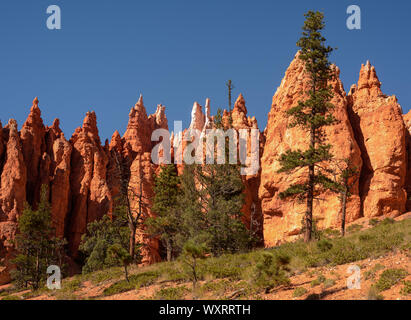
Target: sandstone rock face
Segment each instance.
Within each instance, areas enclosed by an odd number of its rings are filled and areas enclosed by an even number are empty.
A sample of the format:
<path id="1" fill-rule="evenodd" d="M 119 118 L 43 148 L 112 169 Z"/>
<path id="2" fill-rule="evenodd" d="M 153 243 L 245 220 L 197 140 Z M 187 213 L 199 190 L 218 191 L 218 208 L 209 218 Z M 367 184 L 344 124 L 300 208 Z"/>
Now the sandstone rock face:
<path id="1" fill-rule="evenodd" d="M 131 203 L 132 212 L 136 215 L 140 213 L 143 220 L 143 222 L 146 218 L 154 216 L 151 210 L 154 194 L 153 190 L 154 182 L 154 172 L 155 168 L 151 162 L 151 153 L 148 152 L 141 155 L 138 155 L 130 167 L 131 176 L 129 184 L 129 195 Z M 144 228 L 137 231 L 136 237 L 137 241 L 143 244 L 141 251 L 143 264 L 150 264 L 161 260 L 158 252 L 159 246 L 158 240 L 150 237 L 145 233 Z"/>
<path id="2" fill-rule="evenodd" d="M 147 115 L 146 110 L 143 103 L 143 98 L 141 95 L 139 99 L 134 107 L 130 110 L 128 126 L 123 138 L 126 150 L 128 147 L 132 153 L 130 156 L 133 160 L 136 156 L 138 152 L 141 154 L 150 150 L 151 146 L 152 120 L 149 121 Z"/>
<path id="3" fill-rule="evenodd" d="M 39 200 L 39 192 L 41 184 L 40 174 L 40 162 L 47 161 L 47 159 L 42 159 L 45 148 L 45 143 L 44 139 L 45 133 L 45 128 L 41 116 L 41 112 L 38 106 L 39 100 L 35 98 L 29 115 L 25 123 L 24 123 L 20 133 L 24 158 L 25 163 L 27 167 L 27 199 L 29 204 L 36 206 Z M 47 164 L 43 163 L 43 169 L 46 169 Z"/>
<path id="4" fill-rule="evenodd" d="M 113 201 L 124 188 L 136 195 L 131 197 L 131 207 L 136 214 L 141 209 L 144 218 L 154 216 L 151 208 L 154 195 L 153 188 L 154 182 L 153 175 L 159 168 L 151 161 L 151 150 L 158 142 L 150 140 L 155 129 L 169 129 L 164 105 L 158 105 L 155 114 L 147 115 L 142 96 L 130 111 L 128 125 L 123 137 L 115 130 L 110 142 L 101 145 L 95 112 L 87 113 L 82 126 L 77 128 L 69 141 L 63 135 L 57 118 L 50 127 L 45 127 L 41 118 L 38 98 L 34 99 L 29 115 L 19 134 L 16 121 L 12 119 L 4 128 L 0 125 L 0 284 L 9 281 L 10 260 L 13 250 L 11 242 L 17 231 L 17 219 L 22 212 L 25 200 L 35 208 L 38 203 L 41 185 L 46 184 L 48 188 L 52 219 L 57 236 L 68 238 L 70 257 L 76 258 L 81 237 L 86 231 L 87 223 L 113 211 L 115 205 Z M 334 95 L 332 102 L 335 106 L 334 115 L 339 122 L 325 129 L 326 141 L 332 145 L 336 160 L 348 159 L 360 173 L 351 189 L 352 195 L 347 205 L 347 221 L 353 221 L 362 216 L 371 217 L 383 215 L 396 216 L 411 208 L 411 202 L 406 200 L 411 194 L 411 112 L 403 116 L 396 98 L 383 95 L 374 67 L 368 63 L 361 68 L 359 80 L 347 96 L 339 77 L 339 68 L 333 67 L 335 78 L 330 84 Z M 306 178 L 308 173 L 302 170 L 287 174 L 277 174 L 279 168 L 278 157 L 288 149 L 307 149 L 307 134 L 298 128 L 289 128 L 284 112 L 304 98 L 303 92 L 308 88 L 308 79 L 304 71 L 304 67 L 297 55 L 290 65 L 273 99 L 266 129 L 259 136 L 259 170 L 253 174 L 243 175 L 245 202 L 243 209 L 245 225 L 262 238 L 264 232 L 264 242 L 266 246 L 272 246 L 284 241 L 294 239 L 300 232 L 306 205 L 293 201 L 281 201 L 277 195 L 290 185 Z M 206 99 L 204 113 L 201 104 L 194 103 L 190 127 L 183 132 L 175 133 L 170 136 L 172 161 L 182 156 L 188 142 L 182 138 L 188 130 L 197 129 L 204 138 L 207 129 L 213 128 L 213 118 L 210 114 L 210 100 Z M 320 195 L 322 200 L 314 203 L 314 215 L 320 228 L 337 227 L 340 223 L 341 204 L 336 194 L 326 192 Z M 244 97 L 240 94 L 230 114 L 226 109 L 223 113 L 223 124 L 230 125 L 235 129 L 258 129 L 257 120 L 248 116 Z M 159 261 L 159 244 L 157 239 L 149 238 L 143 227 L 137 231 L 136 239 L 142 242 L 143 264 Z M 252 156 L 249 136 L 247 140 L 247 156 Z M 183 164 L 177 164 L 178 173 L 182 174 Z"/>
<path id="5" fill-rule="evenodd" d="M 70 181 L 71 157 L 72 147 L 69 142 L 65 139 L 63 134 L 54 141 L 51 157 L 51 194 L 50 201 L 52 210 L 51 211 L 53 225 L 56 230 L 56 236 L 63 238 L 65 234 L 66 219 L 68 214 L 70 201 Z"/>
<path id="6" fill-rule="evenodd" d="M 364 167 L 361 173 L 360 192 L 363 204 L 363 214 L 367 217 L 372 217 L 384 215 L 396 216 L 404 212 L 407 196 L 404 188 L 406 172 L 406 130 L 402 116 L 402 110 L 395 96 L 389 97 L 383 94 L 380 88 L 381 84 L 376 74 L 375 68 L 368 63 L 361 68 L 358 84 L 352 87 L 348 96 L 350 103 L 349 107 L 351 120 L 357 141 L 361 149 Z"/>
<path id="7" fill-rule="evenodd" d="M 291 239 L 300 233 L 302 225 L 302 221 L 305 211 L 305 205 L 294 201 L 280 199 L 278 194 L 286 189 L 292 184 L 304 181 L 308 175 L 308 170 L 302 169 L 290 174 L 276 172 L 281 168 L 278 159 L 280 155 L 290 149 L 307 149 L 308 139 L 306 132 L 297 127 L 293 128 L 288 127 L 290 119 L 285 116 L 284 112 L 294 106 L 304 98 L 303 92 L 307 90 L 309 84 L 304 66 L 297 54 L 287 70 L 285 76 L 273 98 L 271 109 L 268 116 L 267 128 L 265 132 L 266 138 L 261 164 L 262 171 L 259 195 L 262 202 L 262 209 L 264 216 L 264 238 L 266 246 L 273 246 L 282 241 Z M 360 150 L 355 140 L 352 128 L 350 124 L 347 112 L 347 99 L 341 82 L 338 78 L 339 74 L 339 69 L 334 66 L 335 80 L 330 82 L 334 95 L 332 102 L 335 106 L 334 115 L 339 122 L 325 129 L 325 134 L 327 142 L 334 146 L 332 151 L 338 159 L 348 158 L 356 168 L 361 168 L 362 164 Z M 338 224 L 341 206 L 337 195 L 330 192 L 321 194 L 322 202 L 314 202 L 314 216 L 319 227 L 330 227 Z M 347 220 L 352 221 L 360 216 L 360 205 L 357 182 L 352 191 L 353 195 L 348 204 L 348 211 Z"/>
<path id="8" fill-rule="evenodd" d="M 105 214 L 111 212 L 112 199 L 106 179 L 106 167 L 108 163 L 108 159 L 106 153 L 101 145 L 96 122 L 96 116 L 94 112 L 88 112 L 81 128 L 77 128 L 70 141 L 72 148 L 70 182 L 70 187 L 72 198 L 69 232 L 67 236 L 69 243 L 70 253 L 76 257 L 82 234 L 86 233 L 87 224 L 101 217 Z"/>
<path id="9" fill-rule="evenodd" d="M 8 282 L 10 279 L 9 273 L 10 265 L 8 261 L 12 251 L 12 244 L 9 240 L 13 240 L 17 229 L 17 220 L 23 209 L 24 202 L 26 198 L 26 191 L 27 173 L 22 150 L 21 142 L 17 128 L 17 124 L 15 120 L 11 119 L 6 127 L 8 138 L 6 149 L 5 162 L 1 176 L 0 201 L 0 284 Z"/>
<path id="10" fill-rule="evenodd" d="M 407 194 L 406 211 L 411 211 L 411 111 L 410 111 L 405 115 L 403 115 L 403 118 L 406 129 L 406 140 L 407 162 L 407 170 L 405 182 L 405 187 Z"/>
<path id="11" fill-rule="evenodd" d="M 261 201 L 258 195 L 258 191 L 260 186 L 261 170 L 261 164 L 259 161 L 263 153 L 264 145 L 264 137 L 260 132 L 258 144 L 259 144 L 258 149 L 259 154 L 255 156 L 258 160 L 258 169 L 256 173 L 252 175 L 242 175 L 242 179 L 245 187 L 244 191 L 245 199 L 244 197 L 245 202 L 242 209 L 243 215 L 243 221 L 249 230 L 251 229 L 255 236 L 259 239 L 263 239 L 263 218 L 261 205 Z M 258 129 L 257 120 L 253 117 L 247 117 L 247 109 L 245 104 L 245 100 L 242 94 L 240 93 L 231 112 L 232 127 L 237 130 L 244 129 Z M 251 152 L 252 148 L 251 143 L 251 132 L 249 131 L 247 138 L 247 157 L 252 157 Z M 223 122 L 227 122 L 228 114 L 227 112 L 223 118 Z"/>
<path id="12" fill-rule="evenodd" d="M 17 122 L 12 118 L 9 122 L 7 127 L 8 131 L 8 140 L 7 145 L 6 158 L 1 177 L 1 194 L 0 198 L 1 208 L 1 217 L 7 217 L 7 222 L 8 221 L 16 222 L 23 209 L 24 202 L 26 198 L 26 193 L 27 171 L 24 159 L 19 133 L 17 129 Z M 3 218 L 0 220 L 6 220 Z"/>
<path id="13" fill-rule="evenodd" d="M 3 134 L 3 130 L 1 120 L 0 122 L 0 170 L 1 170 L 3 162 L 4 147 Z"/>

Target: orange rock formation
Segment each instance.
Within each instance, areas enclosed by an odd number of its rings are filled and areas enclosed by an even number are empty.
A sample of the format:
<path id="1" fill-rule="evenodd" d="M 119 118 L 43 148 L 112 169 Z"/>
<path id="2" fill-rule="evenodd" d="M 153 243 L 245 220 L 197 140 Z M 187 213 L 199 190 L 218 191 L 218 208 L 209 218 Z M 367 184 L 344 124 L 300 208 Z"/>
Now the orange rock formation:
<path id="1" fill-rule="evenodd" d="M 63 135 L 57 118 L 50 127 L 44 126 L 37 97 L 33 102 L 29 115 L 19 133 L 16 121 L 12 119 L 4 128 L 0 125 L 0 284 L 9 281 L 10 258 L 13 250 L 11 241 L 17 230 L 17 220 L 22 211 L 25 202 L 34 207 L 38 204 L 41 184 L 47 185 L 52 209 L 52 219 L 57 235 L 69 239 L 69 253 L 74 260 L 78 254 L 78 246 L 88 223 L 112 212 L 115 200 L 126 180 L 126 188 L 137 191 L 141 188 L 143 196 L 143 216 L 147 217 L 155 215 L 151 210 L 153 195 L 153 174 L 158 171 L 158 166 L 151 161 L 151 151 L 156 142 L 150 141 L 154 129 L 169 129 L 164 106 L 159 105 L 154 114 L 148 116 L 141 96 L 135 106 L 131 108 L 127 129 L 122 138 L 116 130 L 110 142 L 101 145 L 95 112 L 87 112 L 82 126 L 76 129 L 69 141 Z M 411 202 L 406 200 L 411 193 L 411 112 L 404 116 L 395 96 L 389 97 L 384 95 L 374 67 L 368 63 L 361 68 L 358 84 L 353 86 L 347 96 L 339 77 L 339 69 L 333 65 L 334 78 L 330 83 L 334 95 L 332 102 L 335 106 L 334 115 L 338 122 L 325 130 L 326 139 L 333 147 L 332 151 L 337 159 L 348 159 L 360 172 L 354 184 L 347 209 L 347 221 L 351 222 L 363 216 L 396 216 L 411 209 Z M 252 227 L 264 240 L 265 247 L 295 238 L 300 233 L 305 206 L 295 201 L 283 201 L 277 195 L 291 184 L 306 178 L 307 172 L 300 170 L 290 174 L 277 173 L 279 168 L 278 157 L 288 149 L 307 148 L 307 134 L 300 129 L 288 127 L 289 120 L 283 113 L 304 98 L 303 92 L 307 89 L 308 80 L 297 54 L 288 68 L 282 81 L 273 98 L 266 128 L 259 138 L 260 166 L 256 174 L 243 176 L 245 188 L 244 221 L 247 227 Z M 320 228 L 339 226 L 341 207 L 338 195 L 325 191 L 314 205 L 314 216 Z M 227 124 L 231 120 L 234 129 L 258 129 L 256 118 L 248 117 L 244 97 L 240 94 L 231 113 L 225 110 L 223 114 L 223 123 Z M 198 129 L 202 134 L 213 126 L 213 119 L 210 115 L 210 102 L 207 98 L 204 113 L 198 102 L 193 105 L 190 129 Z M 159 261 L 159 244 L 141 229 L 137 233 L 136 238 L 144 242 L 143 252 L 144 264 Z M 187 141 L 182 141 L 181 134 L 173 133 L 170 139 L 172 147 L 172 160 L 187 147 Z M 131 205 L 138 212 L 139 199 L 133 198 Z M 178 164 L 177 169 L 181 173 L 183 166 Z M 251 145 L 247 142 L 248 151 Z"/>

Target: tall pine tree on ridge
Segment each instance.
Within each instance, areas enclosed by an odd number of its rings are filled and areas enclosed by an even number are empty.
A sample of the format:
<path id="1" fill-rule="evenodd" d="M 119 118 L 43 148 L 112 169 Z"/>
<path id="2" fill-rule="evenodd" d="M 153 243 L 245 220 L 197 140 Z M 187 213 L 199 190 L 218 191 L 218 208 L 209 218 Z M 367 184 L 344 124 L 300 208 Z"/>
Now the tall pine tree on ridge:
<path id="1" fill-rule="evenodd" d="M 296 45 L 300 47 L 299 59 L 305 63 L 305 71 L 310 80 L 309 84 L 310 89 L 304 93 L 309 98 L 301 101 L 295 106 L 286 111 L 286 116 L 291 119 L 289 127 L 299 127 L 307 131 L 309 138 L 309 146 L 307 150 L 289 150 L 280 156 L 279 160 L 281 168 L 278 172 L 290 172 L 299 168 L 307 168 L 308 176 L 306 182 L 294 184 L 278 195 L 282 199 L 291 197 L 306 201 L 304 241 L 308 242 L 312 239 L 313 217 L 313 202 L 317 191 L 316 186 L 325 190 L 334 188 L 334 183 L 321 169 L 320 163 L 330 161 L 333 157 L 330 144 L 325 143 L 323 128 L 337 122 L 332 113 L 334 107 L 330 102 L 333 96 L 331 89 L 328 85 L 328 81 L 334 78 L 328 58 L 333 49 L 325 44 L 325 39 L 321 33 L 325 26 L 323 13 L 310 11 L 304 15 L 306 19 L 304 23 L 302 36 Z"/>

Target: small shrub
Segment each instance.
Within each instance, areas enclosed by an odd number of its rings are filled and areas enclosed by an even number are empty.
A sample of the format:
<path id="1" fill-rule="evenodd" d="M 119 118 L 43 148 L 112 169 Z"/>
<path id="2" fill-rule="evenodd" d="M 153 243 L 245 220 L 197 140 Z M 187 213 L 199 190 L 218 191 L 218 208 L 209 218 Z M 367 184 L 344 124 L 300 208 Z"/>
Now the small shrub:
<path id="1" fill-rule="evenodd" d="M 185 287 L 170 287 L 168 288 L 164 288 L 159 290 L 156 294 L 156 299 L 161 300 L 177 300 L 182 299 L 184 295 L 189 290 Z"/>
<path id="2" fill-rule="evenodd" d="M 307 293 L 307 289 L 306 289 L 303 287 L 300 287 L 296 288 L 293 292 L 293 296 L 294 298 L 303 296 L 303 295 Z"/>
<path id="3" fill-rule="evenodd" d="M 378 289 L 373 285 L 374 286 L 371 286 L 368 292 L 367 299 L 370 300 L 384 300 L 383 296 L 380 294 Z"/>
<path id="4" fill-rule="evenodd" d="M 328 240 L 323 238 L 317 242 L 317 247 L 321 252 L 325 252 L 330 250 L 333 246 L 333 244 Z"/>
<path id="5" fill-rule="evenodd" d="M 411 293 L 411 281 L 403 281 L 404 287 L 401 288 L 400 294 L 404 296 L 410 295 Z"/>
<path id="6" fill-rule="evenodd" d="M 253 281 L 257 288 L 265 289 L 266 292 L 275 287 L 284 284 L 289 284 L 290 281 L 287 275 L 289 260 L 291 259 L 283 253 L 279 253 L 276 255 L 266 252 L 264 252 L 262 256 L 261 261 L 255 266 L 253 277 Z"/>
<path id="7" fill-rule="evenodd" d="M 358 231 L 362 229 L 362 226 L 357 224 L 353 224 L 346 228 L 347 233 L 353 233 Z"/>
<path id="8" fill-rule="evenodd" d="M 381 225 L 390 225 L 395 223 L 395 220 L 391 218 L 388 217 L 386 218 L 385 219 L 381 221 Z"/>
<path id="9" fill-rule="evenodd" d="M 371 219 L 370 219 L 368 223 L 370 224 L 368 225 L 375 226 L 380 222 L 378 219 L 373 218 Z"/>
<path id="10" fill-rule="evenodd" d="M 363 242 L 368 241 L 374 240 L 375 238 L 375 237 L 369 234 L 362 234 L 364 235 L 360 235 L 358 238 L 359 240 Z"/>
<path id="11" fill-rule="evenodd" d="M 319 275 L 316 280 L 311 281 L 311 287 L 314 287 L 320 285 L 320 284 L 325 282 L 326 280 L 326 279 L 323 275 Z"/>
<path id="12" fill-rule="evenodd" d="M 335 281 L 334 279 L 326 279 L 323 284 L 326 289 L 334 286 L 336 282 Z"/>
<path id="13" fill-rule="evenodd" d="M 385 268 L 384 266 L 378 263 L 375 266 L 364 274 L 365 280 L 374 279 L 376 272 Z"/>
<path id="14" fill-rule="evenodd" d="M 62 290 L 68 291 L 71 292 L 75 291 L 79 289 L 80 289 L 82 282 L 80 279 L 75 279 L 68 282 L 63 281 L 62 286 Z"/>
<path id="15" fill-rule="evenodd" d="M 389 289 L 394 285 L 403 279 L 408 275 L 407 271 L 403 269 L 386 269 L 381 275 L 377 283 L 376 284 L 376 288 L 380 291 L 384 291 Z"/>
<path id="16" fill-rule="evenodd" d="M 159 276 L 158 272 L 152 271 L 148 271 L 146 272 L 140 273 L 129 277 L 129 281 L 124 280 L 120 280 L 104 290 L 102 295 L 108 296 L 140 288 L 140 287 L 149 285 L 153 283 Z"/>
<path id="17" fill-rule="evenodd" d="M 331 238 L 338 237 L 340 235 L 340 231 L 335 229 L 328 228 L 323 231 L 323 235 L 327 237 L 333 237 Z"/>

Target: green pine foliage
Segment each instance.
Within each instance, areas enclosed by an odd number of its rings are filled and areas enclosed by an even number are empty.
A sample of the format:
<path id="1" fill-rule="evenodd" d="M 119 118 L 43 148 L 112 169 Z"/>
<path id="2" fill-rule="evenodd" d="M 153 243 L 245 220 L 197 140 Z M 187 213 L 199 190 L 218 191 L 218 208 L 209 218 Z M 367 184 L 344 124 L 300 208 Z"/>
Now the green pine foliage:
<path id="1" fill-rule="evenodd" d="M 18 220 L 18 233 L 14 241 L 17 253 L 15 259 L 11 260 L 16 267 L 11 273 L 13 280 L 18 287 L 30 287 L 34 290 L 39 289 L 45 282 L 48 276 L 47 269 L 50 265 L 58 265 L 63 272 L 64 268 L 64 261 L 65 255 L 64 250 L 65 240 L 55 237 L 55 231 L 52 226 L 51 213 L 51 207 L 48 201 L 48 193 L 47 186 L 43 185 L 41 189 L 41 198 L 37 210 L 33 210 L 27 203 L 22 214 Z"/>
<path id="2" fill-rule="evenodd" d="M 271 289 L 280 285 L 288 285 L 290 282 L 288 276 L 290 257 L 284 254 L 273 254 L 265 251 L 262 255 L 261 260 L 257 264 L 254 271 L 254 282 L 257 287 L 264 289 L 267 294 Z"/>
<path id="3" fill-rule="evenodd" d="M 179 189 L 180 180 L 177 174 L 177 170 L 173 164 L 168 164 L 163 166 L 162 167 L 160 173 L 155 179 L 155 185 L 154 189 L 155 195 L 152 210 L 156 215 L 155 217 L 150 217 L 146 219 L 145 223 L 148 227 L 148 231 L 153 237 L 157 237 L 161 240 L 166 252 L 167 261 L 169 261 L 179 253 L 178 242 L 177 238 L 181 228 L 180 223 L 181 223 L 180 210 L 178 210 L 178 198 L 180 194 L 180 187 Z"/>
<path id="4" fill-rule="evenodd" d="M 84 274 L 110 267 L 123 264 L 121 262 L 113 258 L 112 254 L 109 253 L 109 248 L 114 245 L 119 246 L 125 250 L 129 250 L 129 239 L 130 231 L 128 226 L 128 222 L 126 214 L 126 208 L 123 206 L 118 206 L 115 210 L 112 217 L 105 215 L 99 220 L 89 223 L 87 227 L 87 233 L 82 236 L 82 241 L 79 247 L 80 251 L 85 255 L 85 263 L 82 270 Z"/>
<path id="5" fill-rule="evenodd" d="M 190 269 L 188 273 L 192 279 L 193 287 L 194 289 L 198 280 L 198 259 L 204 259 L 208 250 L 205 244 L 198 244 L 190 240 L 185 243 L 183 247 L 182 258 L 183 263 Z"/>
<path id="6" fill-rule="evenodd" d="M 240 172 L 240 166 L 236 164 L 230 164 L 227 160 L 225 164 L 186 165 L 181 179 L 181 195 L 178 200 L 181 213 L 181 225 L 179 237 L 179 244 L 183 246 L 186 241 L 191 240 L 198 244 L 206 244 L 212 254 L 218 256 L 224 253 L 232 253 L 245 250 L 250 248 L 251 242 L 250 235 L 241 219 L 242 215 L 241 210 L 244 204 L 243 185 Z M 222 129 L 222 122 L 221 109 L 214 119 L 214 123 L 217 128 Z M 228 152 L 226 148 L 226 156 L 228 161 Z"/>
<path id="7" fill-rule="evenodd" d="M 316 195 L 322 191 L 335 188 L 335 183 L 326 172 L 321 171 L 319 163 L 330 161 L 333 157 L 331 150 L 332 146 L 325 143 L 323 128 L 336 123 L 332 113 L 334 107 L 330 102 L 333 96 L 331 89 L 327 82 L 333 78 L 329 56 L 333 49 L 325 44 L 325 39 L 321 33 L 325 26 L 322 13 L 310 11 L 305 14 L 306 19 L 303 28 L 302 36 L 296 45 L 300 47 L 299 59 L 304 62 L 306 73 L 310 80 L 310 88 L 305 93 L 306 99 L 299 101 L 297 105 L 286 111 L 286 115 L 290 120 L 290 127 L 300 127 L 308 133 L 310 142 L 307 150 L 288 150 L 278 158 L 281 166 L 279 172 L 291 172 L 296 169 L 307 168 L 307 178 L 304 182 L 292 185 L 278 195 L 283 199 L 291 197 L 301 201 L 306 200 L 307 206 L 305 217 L 305 241 L 310 241 L 312 234 L 312 223 L 313 201 Z"/>

